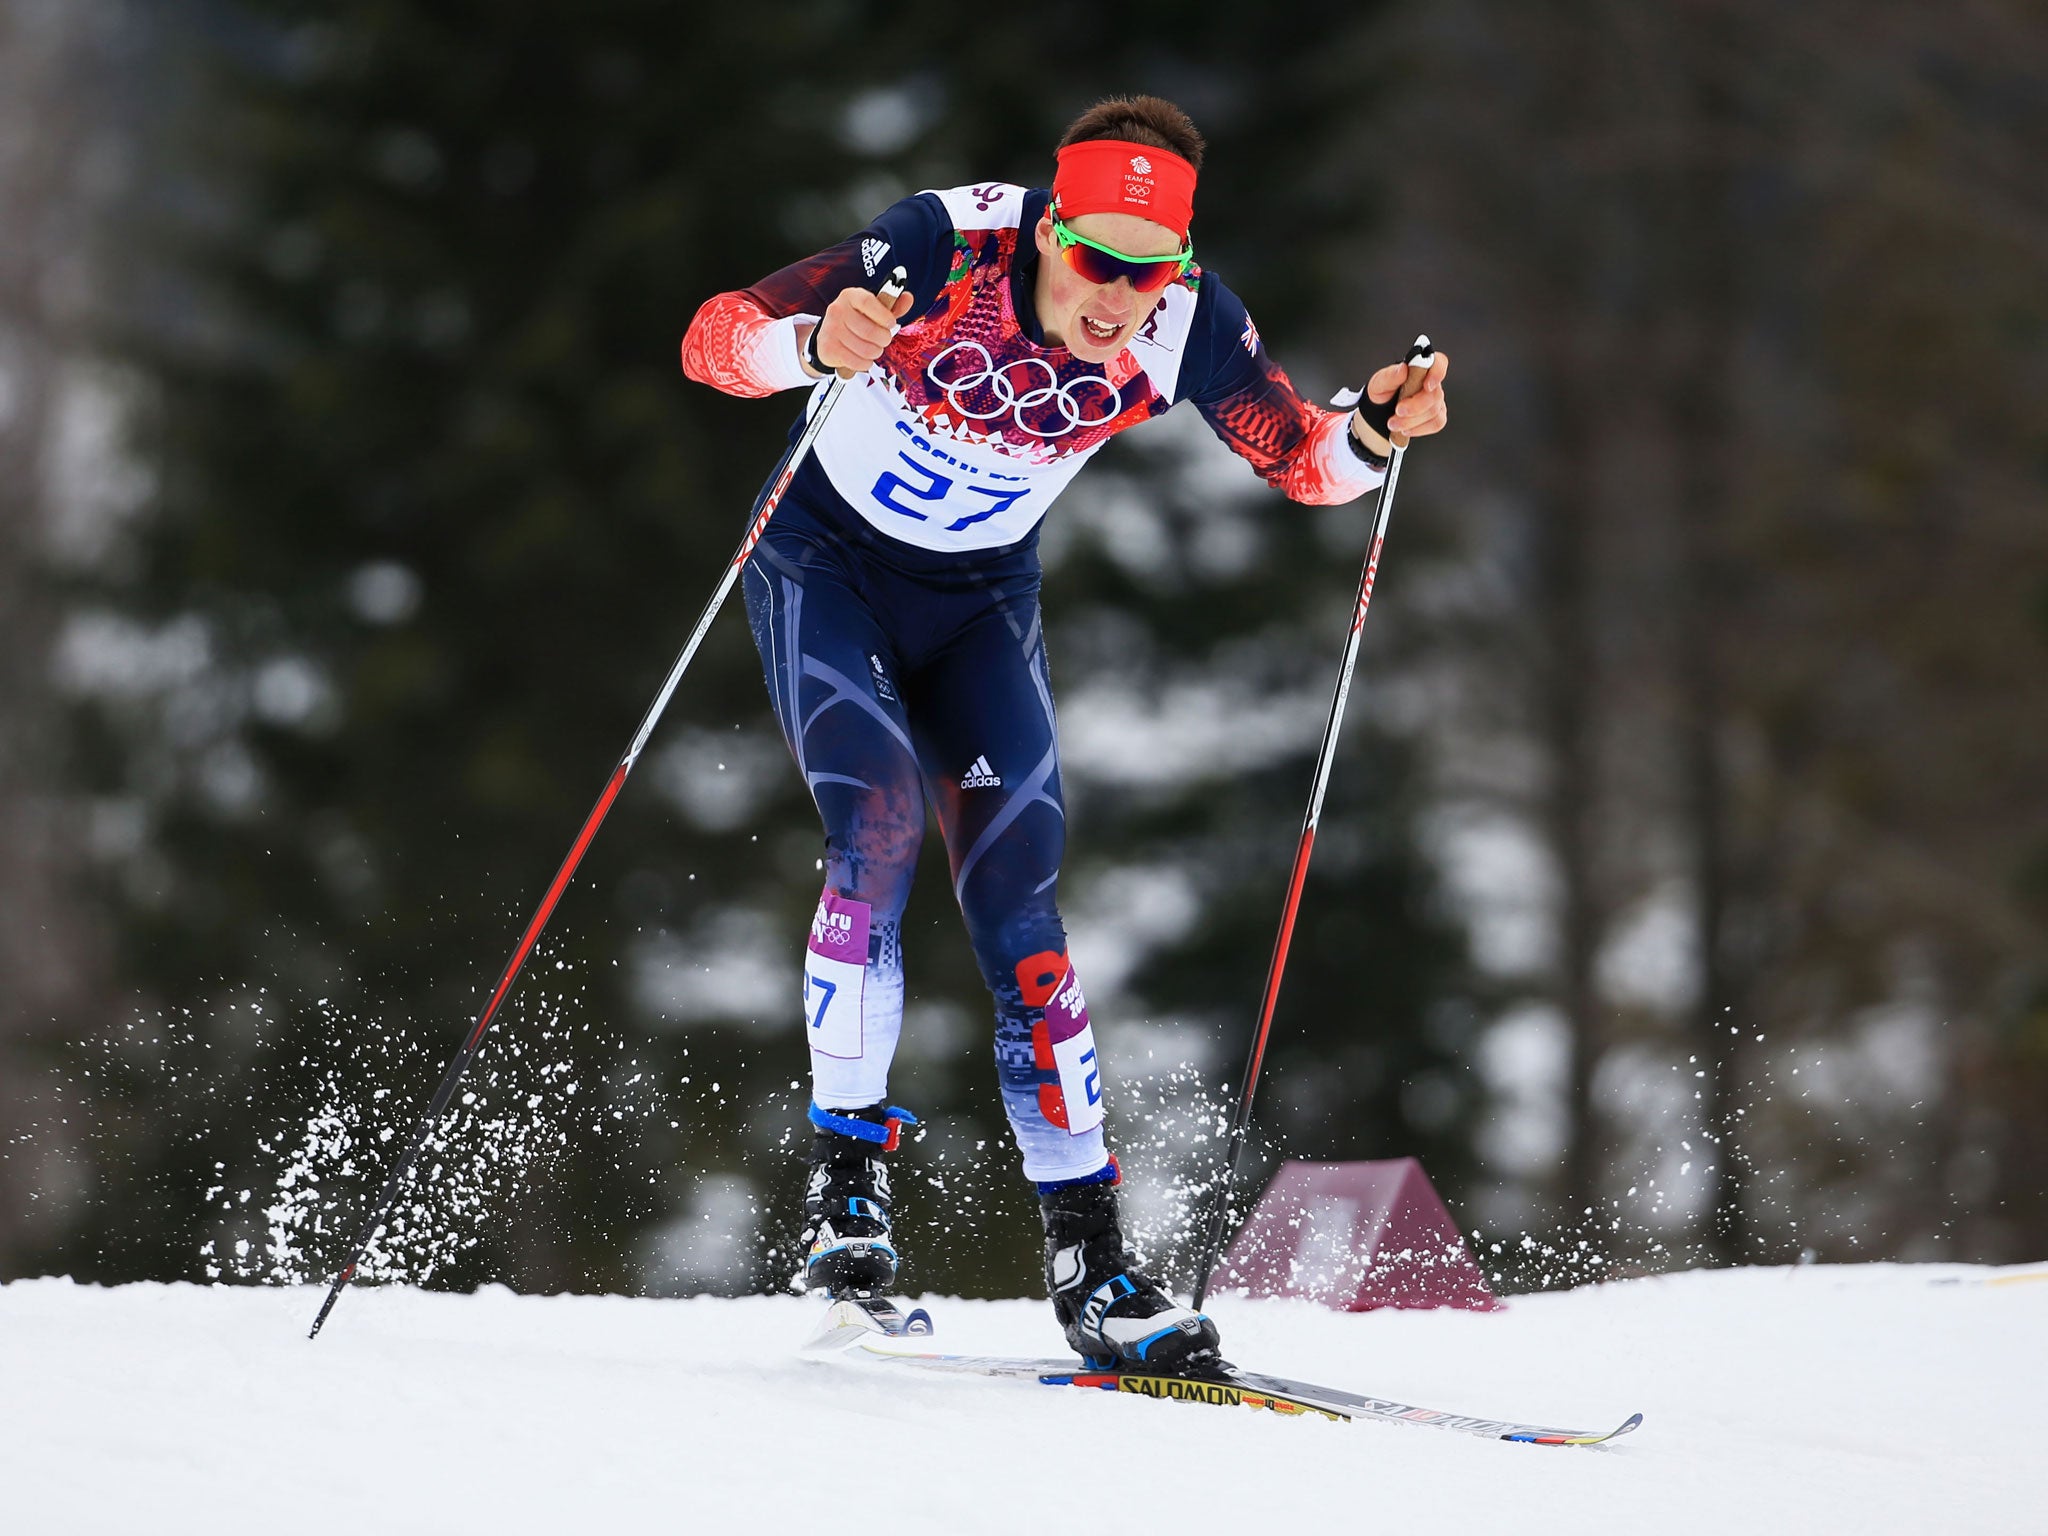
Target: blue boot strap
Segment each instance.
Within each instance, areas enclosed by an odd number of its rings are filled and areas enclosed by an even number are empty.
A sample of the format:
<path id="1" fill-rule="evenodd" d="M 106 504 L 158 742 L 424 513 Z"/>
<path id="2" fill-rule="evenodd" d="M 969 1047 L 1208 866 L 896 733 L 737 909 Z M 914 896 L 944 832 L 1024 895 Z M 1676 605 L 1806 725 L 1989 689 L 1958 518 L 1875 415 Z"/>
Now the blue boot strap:
<path id="1" fill-rule="evenodd" d="M 880 1145 L 886 1151 L 894 1151 L 899 1143 L 901 1125 L 919 1125 L 917 1117 L 909 1111 L 898 1106 L 887 1106 L 884 1111 L 886 1118 L 882 1124 L 854 1117 L 835 1114 L 813 1103 L 808 1112 L 809 1121 L 818 1129 L 855 1139 Z"/>

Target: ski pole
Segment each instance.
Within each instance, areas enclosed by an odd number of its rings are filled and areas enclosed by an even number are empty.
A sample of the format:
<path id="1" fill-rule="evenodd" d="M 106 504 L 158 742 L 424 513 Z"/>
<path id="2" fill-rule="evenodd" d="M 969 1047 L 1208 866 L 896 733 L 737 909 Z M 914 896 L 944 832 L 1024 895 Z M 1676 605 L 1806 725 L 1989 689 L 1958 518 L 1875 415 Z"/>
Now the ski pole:
<path id="1" fill-rule="evenodd" d="M 854 375 L 839 369 L 796 442 L 787 450 L 770 485 L 758 501 L 740 545 L 652 703 L 614 769 L 519 940 L 490 997 L 467 1034 L 406 1147 L 393 1166 L 375 1206 L 312 1324 L 308 1339 L 316 1337 L 387 1218 L 420 1151 L 441 1116 L 561 897 L 750 555 L 766 529 L 788 487 Z M 889 305 L 907 288 L 907 271 L 899 265 L 877 295 Z"/>
<path id="2" fill-rule="evenodd" d="M 1338 679 L 1319 750 L 1310 800 L 1287 888 L 1283 912 L 1267 974 L 1261 1008 L 1229 1134 L 1213 1221 L 1193 1292 L 1193 1308 L 1201 1309 L 1221 1246 L 1236 1167 L 1247 1132 L 1252 1102 L 1273 1018 L 1359 648 L 1362 627 L 1371 599 L 1381 552 L 1408 439 L 1405 434 L 1393 432 L 1391 461 L 1378 499 L 1374 525 Z M 1409 397 L 1424 385 L 1435 351 L 1426 335 L 1418 337 L 1407 357 L 1408 373 L 1396 399 Z"/>

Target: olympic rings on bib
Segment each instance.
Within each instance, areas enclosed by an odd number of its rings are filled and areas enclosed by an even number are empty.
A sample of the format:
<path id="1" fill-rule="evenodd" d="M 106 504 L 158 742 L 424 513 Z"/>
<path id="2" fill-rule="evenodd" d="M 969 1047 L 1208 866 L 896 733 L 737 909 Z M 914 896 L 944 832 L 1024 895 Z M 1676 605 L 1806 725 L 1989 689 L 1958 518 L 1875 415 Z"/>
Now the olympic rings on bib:
<path id="1" fill-rule="evenodd" d="M 1062 384 L 1053 365 L 1038 357 L 1021 358 L 998 366 L 986 346 L 969 339 L 953 343 L 937 354 L 927 366 L 926 378 L 943 392 L 953 410 L 964 419 L 983 423 L 1009 416 L 1021 430 L 1041 439 L 1059 438 L 1075 428 L 1103 425 L 1115 418 L 1122 408 L 1122 394 L 1102 376 L 1083 376 Z M 978 355 L 981 367 L 952 380 L 942 376 L 941 367 L 951 356 L 966 350 Z M 1041 369 L 1047 382 L 1019 392 L 1008 373 L 1025 368 Z M 1084 388 L 1092 386 L 1107 397 L 1105 413 L 1092 416 L 1083 413 Z M 1043 431 L 1026 419 L 1025 412 L 1056 408 L 1060 424 Z M 994 409 L 978 410 L 970 406 L 991 403 Z"/>

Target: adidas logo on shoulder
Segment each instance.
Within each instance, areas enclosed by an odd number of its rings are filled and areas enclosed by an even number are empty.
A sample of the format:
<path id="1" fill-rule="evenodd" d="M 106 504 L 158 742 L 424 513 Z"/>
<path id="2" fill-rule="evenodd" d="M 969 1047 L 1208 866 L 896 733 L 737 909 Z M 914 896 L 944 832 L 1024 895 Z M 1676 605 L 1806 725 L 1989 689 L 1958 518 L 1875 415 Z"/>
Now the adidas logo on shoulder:
<path id="1" fill-rule="evenodd" d="M 980 755 L 974 762 L 960 781 L 960 788 L 965 789 L 992 787 L 1001 787 L 1002 780 L 989 763 L 985 755 Z"/>
<path id="2" fill-rule="evenodd" d="M 875 276 L 881 261 L 890 249 L 890 244 L 886 241 L 873 237 L 862 239 L 860 250 L 864 270 L 869 277 Z"/>

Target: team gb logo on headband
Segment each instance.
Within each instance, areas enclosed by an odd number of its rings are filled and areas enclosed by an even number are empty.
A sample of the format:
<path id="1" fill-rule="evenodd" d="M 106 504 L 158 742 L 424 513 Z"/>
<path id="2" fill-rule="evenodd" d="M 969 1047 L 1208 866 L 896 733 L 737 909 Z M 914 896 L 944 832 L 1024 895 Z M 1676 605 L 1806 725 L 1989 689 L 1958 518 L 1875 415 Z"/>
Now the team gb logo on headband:
<path id="1" fill-rule="evenodd" d="M 1124 180 L 1123 196 L 1126 202 L 1142 207 L 1150 207 L 1155 183 L 1151 174 L 1152 168 L 1150 160 L 1141 154 L 1130 158 L 1128 171 Z"/>

